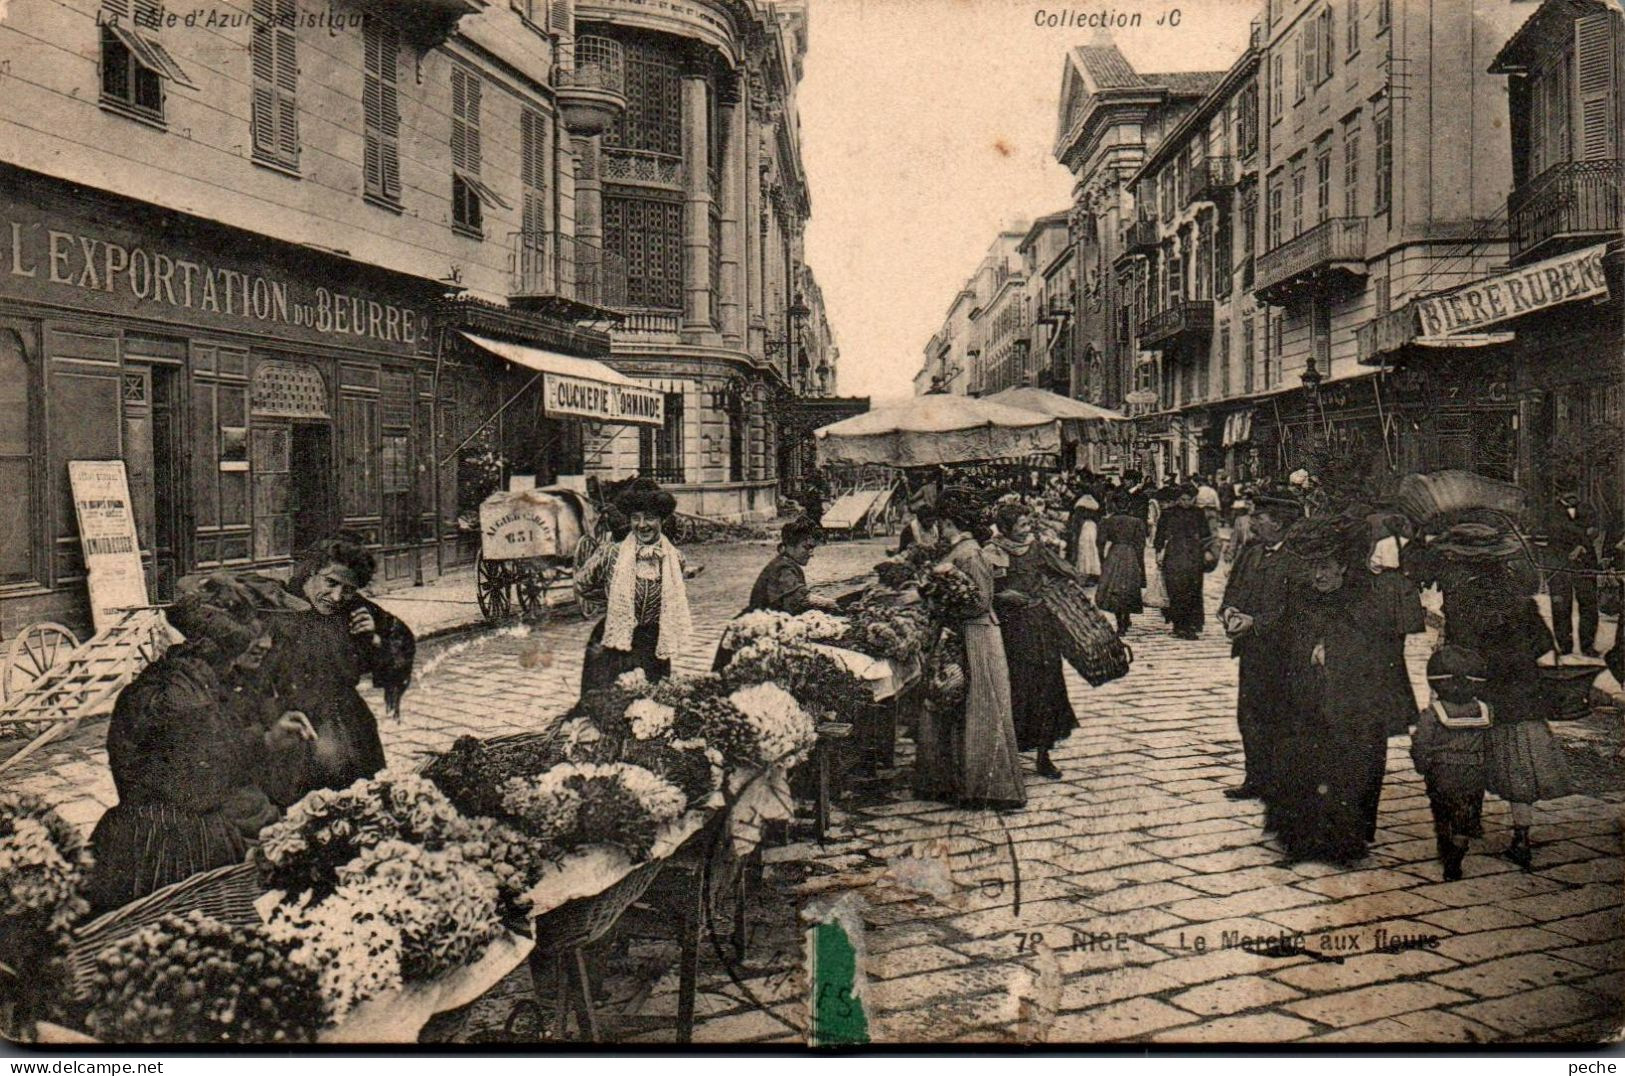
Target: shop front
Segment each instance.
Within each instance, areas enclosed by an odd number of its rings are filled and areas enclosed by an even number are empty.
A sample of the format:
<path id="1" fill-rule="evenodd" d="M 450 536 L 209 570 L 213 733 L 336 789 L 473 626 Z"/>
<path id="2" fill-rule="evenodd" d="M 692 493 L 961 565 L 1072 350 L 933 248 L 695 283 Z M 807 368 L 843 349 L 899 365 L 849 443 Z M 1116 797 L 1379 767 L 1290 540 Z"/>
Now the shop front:
<path id="1" fill-rule="evenodd" d="M 47 618 L 82 627 L 87 619 L 83 566 L 67 476 L 69 460 L 124 460 L 151 598 L 167 601 L 180 574 L 214 568 L 285 569 L 304 545 L 342 528 L 356 532 L 379 551 L 378 585 L 409 583 L 421 572 L 422 552 L 432 540 L 432 455 L 426 440 L 432 406 L 430 308 L 440 286 L 8 170 L 9 197 L 0 228 L 0 496 L 12 510 L 0 544 L 0 634 Z"/>

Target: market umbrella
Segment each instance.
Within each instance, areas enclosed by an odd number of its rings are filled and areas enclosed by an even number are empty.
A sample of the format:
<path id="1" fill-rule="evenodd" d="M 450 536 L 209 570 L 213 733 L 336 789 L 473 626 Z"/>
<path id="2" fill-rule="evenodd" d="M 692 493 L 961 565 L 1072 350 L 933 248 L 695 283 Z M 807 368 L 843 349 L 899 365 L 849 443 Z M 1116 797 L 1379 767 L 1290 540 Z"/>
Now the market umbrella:
<path id="1" fill-rule="evenodd" d="M 1057 453 L 1061 445 L 1057 419 L 1049 415 L 958 395 L 934 394 L 916 397 L 900 405 L 874 410 L 826 426 L 814 431 L 820 463 L 879 464 L 908 467 L 1024 457 L 1041 453 Z"/>
<path id="2" fill-rule="evenodd" d="M 988 402 L 1048 415 L 1061 421 L 1063 430 L 1071 440 L 1082 440 L 1084 431 L 1089 431 L 1091 441 L 1106 440 L 1104 436 L 1108 424 L 1126 421 L 1125 416 L 1120 413 L 1082 401 L 1072 399 L 1044 389 L 1028 386 L 1008 389 L 985 398 Z"/>

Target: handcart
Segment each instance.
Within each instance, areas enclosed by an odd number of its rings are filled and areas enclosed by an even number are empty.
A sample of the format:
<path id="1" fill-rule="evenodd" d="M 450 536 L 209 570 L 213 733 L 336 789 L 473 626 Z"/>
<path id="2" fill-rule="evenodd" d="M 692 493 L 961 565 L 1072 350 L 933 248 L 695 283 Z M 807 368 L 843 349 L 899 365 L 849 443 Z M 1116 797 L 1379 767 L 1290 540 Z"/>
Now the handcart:
<path id="1" fill-rule="evenodd" d="M 482 502 L 480 509 L 481 548 L 476 559 L 476 601 L 483 616 L 490 621 L 503 621 L 517 617 L 529 620 L 547 619 L 553 607 L 579 597 L 572 584 L 581 561 L 577 554 L 591 546 L 584 536 L 592 532 L 597 514 L 591 503 L 577 491 L 561 487 L 549 488 L 496 492 Z"/>

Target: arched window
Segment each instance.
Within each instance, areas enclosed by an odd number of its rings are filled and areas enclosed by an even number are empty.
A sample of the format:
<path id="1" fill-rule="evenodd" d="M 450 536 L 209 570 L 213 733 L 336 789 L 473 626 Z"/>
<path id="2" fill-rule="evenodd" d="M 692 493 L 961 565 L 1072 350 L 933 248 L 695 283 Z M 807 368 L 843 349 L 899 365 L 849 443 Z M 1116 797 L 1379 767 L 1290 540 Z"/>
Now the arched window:
<path id="1" fill-rule="evenodd" d="M 0 502 L 9 506 L 0 528 L 0 585 L 31 582 L 39 578 L 35 568 L 34 522 L 37 517 L 34 495 L 36 465 L 32 432 L 32 369 L 23 339 L 15 329 L 0 327 Z"/>

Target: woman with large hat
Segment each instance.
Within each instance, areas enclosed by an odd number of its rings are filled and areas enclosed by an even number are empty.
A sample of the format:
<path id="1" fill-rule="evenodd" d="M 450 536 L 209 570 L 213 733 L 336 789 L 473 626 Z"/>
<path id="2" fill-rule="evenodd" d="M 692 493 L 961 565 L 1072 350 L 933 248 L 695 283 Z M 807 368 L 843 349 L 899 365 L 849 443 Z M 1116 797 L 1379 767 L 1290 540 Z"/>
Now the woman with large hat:
<path id="1" fill-rule="evenodd" d="M 583 694 L 611 686 L 621 674 L 640 668 L 652 682 L 670 676 L 672 658 L 681 653 L 691 634 L 692 627 L 685 580 L 700 571 L 687 568 L 680 552 L 662 532 L 664 521 L 676 511 L 675 499 L 651 479 L 637 478 L 622 491 L 613 504 L 630 522 L 630 531 L 621 541 L 602 545 L 584 567 L 579 581 L 584 590 L 603 590 L 607 612 L 589 636 L 584 658 L 581 689 Z"/>
<path id="2" fill-rule="evenodd" d="M 277 701 L 261 682 L 260 668 L 274 646 L 273 612 L 297 612 L 308 607 L 272 579 L 221 574 L 180 580 L 178 601 L 167 613 L 172 625 L 187 638 L 145 669 L 118 695 L 107 737 L 107 750 L 119 802 L 98 821 L 90 841 L 96 858 L 87 894 L 95 913 L 108 911 L 200 872 L 241 862 L 260 829 L 281 815 L 270 788 L 280 767 L 317 736 L 305 715 Z"/>

